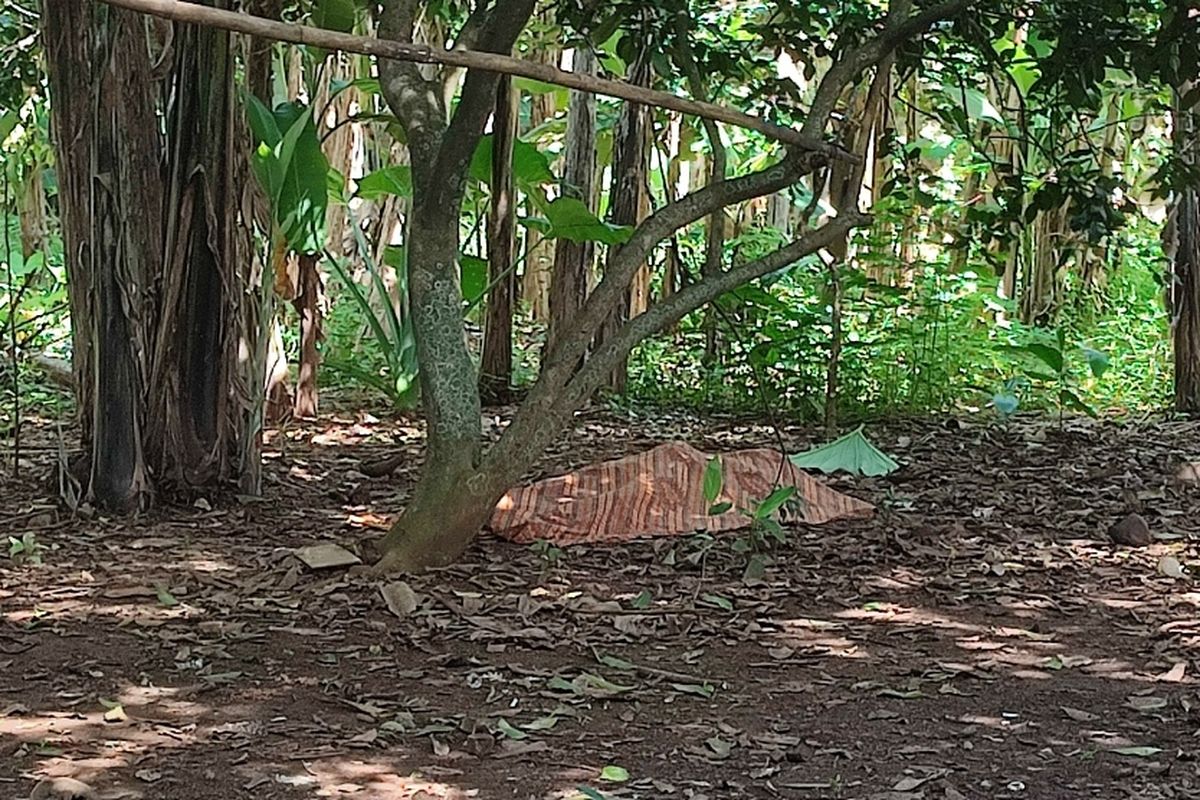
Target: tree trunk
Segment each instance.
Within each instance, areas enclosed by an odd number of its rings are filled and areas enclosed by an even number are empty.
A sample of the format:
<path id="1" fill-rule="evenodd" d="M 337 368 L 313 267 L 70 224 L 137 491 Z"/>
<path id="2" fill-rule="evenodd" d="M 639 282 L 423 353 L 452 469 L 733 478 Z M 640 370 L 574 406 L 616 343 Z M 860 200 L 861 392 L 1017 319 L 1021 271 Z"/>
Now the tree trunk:
<path id="1" fill-rule="evenodd" d="M 596 97 L 591 93 L 571 91 L 561 195 L 580 199 L 591 212 L 596 213 Z M 559 332 L 568 328 L 585 300 L 594 263 L 595 249 L 593 241 L 577 242 L 565 239 L 556 243 L 550 294 L 550 316 L 546 352 L 553 352 Z M 573 71 L 589 74 L 596 74 L 597 62 L 589 47 L 583 46 L 574 52 Z"/>
<path id="2" fill-rule="evenodd" d="M 172 37 L 164 93 L 153 75 L 150 46 L 155 42 L 142 15 L 59 0 L 48 0 L 43 17 L 51 86 L 56 99 L 53 120 L 73 322 L 74 359 L 85 447 L 90 451 L 90 473 L 82 477 L 83 499 L 120 512 L 149 503 L 157 483 L 184 489 L 235 476 L 256 448 L 241 448 L 248 421 L 243 355 L 251 339 L 244 327 L 245 282 L 250 262 L 250 242 L 237 212 L 250 177 L 246 159 L 248 138 L 234 109 L 233 60 L 228 33 L 179 25 Z M 171 101 L 165 109 L 157 105 L 163 95 Z"/>
<path id="3" fill-rule="evenodd" d="M 298 258 L 298 291 L 293 303 L 300 320 L 300 350 L 299 371 L 295 396 L 294 417 L 301 419 L 315 419 L 318 413 L 319 400 L 318 377 L 320 358 L 318 344 L 322 337 L 321 290 L 321 279 L 318 269 L 319 256 L 312 254 L 300 254 Z"/>
<path id="4" fill-rule="evenodd" d="M 1174 348 L 1174 384 L 1175 406 L 1178 411 L 1192 413 L 1200 411 L 1200 193 L 1200 187 L 1190 186 L 1177 194 L 1164 237 L 1167 251 L 1171 257 L 1171 279 L 1169 285 L 1172 336 Z M 1189 93 L 1192 85 L 1186 84 L 1176 92 L 1173 135 L 1176 157 L 1193 168 L 1200 162 L 1200 125 L 1196 122 L 1200 116 L 1200 107 L 1184 108 L 1183 97 Z"/>
<path id="5" fill-rule="evenodd" d="M 613 160 L 611 173 L 609 221 L 616 225 L 637 225 L 643 207 L 642 196 L 646 184 L 645 131 L 650 122 L 649 113 L 645 107 L 624 102 L 614 131 Z M 600 337 L 600 343 L 607 341 L 629 319 L 631 282 L 626 286 Z M 648 51 L 644 51 L 630 67 L 630 80 L 638 85 L 650 85 L 651 71 Z M 608 389 L 619 394 L 624 392 L 628 380 L 627 361 L 623 359 L 613 370 L 607 382 Z"/>
<path id="6" fill-rule="evenodd" d="M 512 399 L 513 352 L 512 343 L 516 280 L 513 268 L 515 253 L 516 192 L 512 164 L 519 119 L 518 94 L 508 76 L 499 81 L 493 124 L 492 198 L 487 221 L 488 247 L 488 276 L 491 287 L 487 300 L 480 374 L 480 390 L 482 402 L 491 404 L 506 403 Z"/>
<path id="7" fill-rule="evenodd" d="M 417 342 L 423 405 L 427 424 L 426 460 L 416 489 L 399 520 L 379 544 L 383 554 L 380 567 L 405 571 L 451 563 L 464 551 L 492 511 L 479 497 L 488 496 L 492 505 L 500 495 L 476 473 L 481 446 L 481 403 L 474 369 L 464 340 L 457 265 L 458 247 L 458 208 L 428 210 L 420 198 L 428 193 L 418 190 L 409 232 L 410 294 Z"/>

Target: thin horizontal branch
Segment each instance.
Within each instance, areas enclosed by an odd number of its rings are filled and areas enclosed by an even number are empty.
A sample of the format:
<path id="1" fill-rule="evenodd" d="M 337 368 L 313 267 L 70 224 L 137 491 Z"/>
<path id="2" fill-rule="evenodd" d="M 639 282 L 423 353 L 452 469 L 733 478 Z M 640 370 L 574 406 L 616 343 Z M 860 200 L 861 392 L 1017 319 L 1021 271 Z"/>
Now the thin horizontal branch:
<path id="1" fill-rule="evenodd" d="M 676 95 L 609 79 L 561 70 L 551 65 L 539 64 L 504 55 L 461 49 L 434 48 L 429 46 L 342 33 L 293 23 L 287 23 L 178 0 L 100 0 L 107 4 L 182 22 L 219 28 L 269 39 L 369 55 L 407 62 L 436 64 L 508 74 L 713 120 L 758 132 L 770 138 L 800 149 L 821 153 L 833 158 L 853 160 L 853 156 L 837 145 L 720 105 L 683 98 Z"/>

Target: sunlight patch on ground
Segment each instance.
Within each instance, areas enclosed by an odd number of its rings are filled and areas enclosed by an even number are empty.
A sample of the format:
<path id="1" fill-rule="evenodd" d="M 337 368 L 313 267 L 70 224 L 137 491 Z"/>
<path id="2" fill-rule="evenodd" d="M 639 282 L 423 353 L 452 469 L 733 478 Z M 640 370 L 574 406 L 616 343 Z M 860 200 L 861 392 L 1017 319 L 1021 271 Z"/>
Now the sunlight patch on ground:
<path id="1" fill-rule="evenodd" d="M 414 800 L 465 800 L 479 796 L 477 789 L 466 789 L 421 775 L 419 771 L 399 775 L 395 766 L 384 761 L 367 761 L 343 759 L 328 759 L 304 764 L 306 771 L 314 779 L 318 798 L 352 796 L 358 800 L 400 800 L 410 798 Z"/>

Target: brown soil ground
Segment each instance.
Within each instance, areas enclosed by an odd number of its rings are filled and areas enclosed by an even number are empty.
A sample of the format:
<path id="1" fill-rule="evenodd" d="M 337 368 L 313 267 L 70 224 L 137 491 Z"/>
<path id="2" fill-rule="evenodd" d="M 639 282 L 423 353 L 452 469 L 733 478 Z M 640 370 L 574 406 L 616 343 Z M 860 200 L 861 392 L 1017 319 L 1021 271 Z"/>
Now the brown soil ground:
<path id="1" fill-rule="evenodd" d="M 894 800 L 974 798 L 1200 798 L 1197 695 L 1200 590 L 1161 571 L 1198 559 L 1200 488 L 1176 480 L 1179 464 L 1200 456 L 1200 425 L 1182 422 L 1104 423 L 891 423 L 870 432 L 904 467 L 890 478 L 837 478 L 834 485 L 879 506 L 873 521 L 791 529 L 761 583 L 746 585 L 734 535 L 653 540 L 540 553 L 484 536 L 459 566 L 409 580 L 419 606 L 402 618 L 389 611 L 377 583 L 338 570 L 310 573 L 291 555 L 294 547 L 326 541 L 352 543 L 400 509 L 418 465 L 421 432 L 413 422 L 343 414 L 276 432 L 270 442 L 265 499 L 205 498 L 131 520 L 71 518 L 46 499 L 44 478 L 55 460 L 53 440 L 43 434 L 20 479 L 0 482 L 0 532 L 35 535 L 43 564 L 0 559 L 0 799 L 51 796 L 49 778 L 73 776 L 100 798 L 187 800 L 227 798 L 529 798 L 887 798 Z M 773 443 L 771 429 L 732 420 L 582 415 L 576 430 L 541 466 L 546 474 L 679 438 L 710 451 Z M 1146 548 L 1119 548 L 1106 541 L 1107 527 L 1133 509 L 1142 511 L 1158 539 Z M 389 478 L 366 478 L 355 467 L 403 448 L 413 458 Z M 809 446 L 813 432 L 789 427 L 781 435 L 791 451 Z"/>

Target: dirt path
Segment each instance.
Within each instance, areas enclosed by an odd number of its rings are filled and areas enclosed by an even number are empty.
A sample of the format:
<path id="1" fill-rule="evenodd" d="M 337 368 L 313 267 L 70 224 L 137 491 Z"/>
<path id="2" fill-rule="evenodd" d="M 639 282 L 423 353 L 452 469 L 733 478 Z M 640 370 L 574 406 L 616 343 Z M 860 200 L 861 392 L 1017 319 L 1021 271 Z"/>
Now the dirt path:
<path id="1" fill-rule="evenodd" d="M 570 547 L 557 558 L 485 537 L 459 567 L 409 581 L 419 604 L 403 619 L 388 610 L 377 587 L 338 571 L 313 575 L 291 557 L 292 547 L 324 541 L 351 542 L 402 506 L 421 433 L 403 422 L 347 418 L 287 431 L 272 440 L 267 497 L 262 503 L 210 498 L 131 523 L 59 517 L 34 483 L 0 483 L 0 530 L 14 537 L 33 530 L 44 564 L 0 563 L 0 798 L 48 792 L 50 777 L 73 776 L 103 798 L 388 798 L 709 798 L 1198 798 L 1196 656 L 1200 595 L 1188 581 L 1159 574 L 1161 556 L 1197 561 L 1200 489 L 1172 482 L 1179 460 L 1200 457 L 1200 426 L 1182 423 L 1101 426 L 893 424 L 872 434 L 905 468 L 888 479 L 840 479 L 837 487 L 879 505 L 872 522 L 793 530 L 760 584 L 746 586 L 734 536 L 649 541 L 614 548 Z M 684 418 L 640 422 L 593 415 L 542 466 L 547 473 L 681 437 L 709 451 L 772 443 L 769 429 Z M 1136 506 L 1163 539 L 1144 549 L 1116 549 L 1103 538 L 1108 525 Z M 414 455 L 392 478 L 369 479 L 353 470 L 361 458 L 393 453 L 402 446 Z M 792 450 L 809 444 L 804 430 L 783 433 Z"/>

